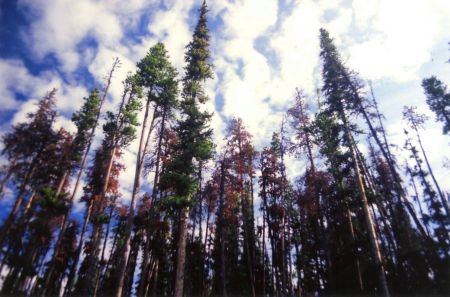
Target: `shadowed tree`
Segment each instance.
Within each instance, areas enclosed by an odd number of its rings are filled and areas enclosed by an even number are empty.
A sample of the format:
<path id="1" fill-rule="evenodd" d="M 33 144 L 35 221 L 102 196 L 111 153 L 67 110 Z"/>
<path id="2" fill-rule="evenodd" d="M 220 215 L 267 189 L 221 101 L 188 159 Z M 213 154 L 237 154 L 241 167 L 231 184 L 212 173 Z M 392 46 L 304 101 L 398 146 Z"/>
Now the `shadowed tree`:
<path id="1" fill-rule="evenodd" d="M 424 90 L 427 97 L 426 101 L 431 110 L 436 114 L 436 120 L 443 123 L 443 134 L 448 134 L 450 130 L 450 92 L 447 91 L 447 86 L 437 78 L 433 76 L 422 81 L 422 86 Z"/>
<path id="2" fill-rule="evenodd" d="M 430 175 L 436 188 L 438 194 L 441 200 L 442 205 L 447 215 L 450 216 L 450 213 L 448 204 L 447 199 L 441 189 L 439 184 L 436 179 L 431 167 L 428 157 L 423 146 L 419 132 L 419 130 L 423 129 L 424 124 L 428 118 L 426 115 L 418 113 L 416 107 L 409 107 L 405 106 L 403 110 L 403 117 L 407 122 L 411 129 L 415 132 L 417 141 L 421 150 L 423 156 Z"/>
<path id="3" fill-rule="evenodd" d="M 379 281 L 379 286 L 382 292 L 383 296 L 388 297 L 389 293 L 384 269 L 382 261 L 381 254 L 372 216 L 370 212 L 367 196 L 367 190 L 364 184 L 360 166 L 358 161 L 356 144 L 351 132 L 355 128 L 350 125 L 347 113 L 352 102 L 344 101 L 350 96 L 353 91 L 345 74 L 349 73 L 343 64 L 335 46 L 326 29 L 320 29 L 320 41 L 321 51 L 320 55 L 323 63 L 323 68 L 322 72 L 324 84 L 322 88 L 322 91 L 326 99 L 328 116 L 333 117 L 338 121 L 342 132 L 343 145 L 348 148 L 353 169 L 359 191 L 359 197 L 361 202 L 368 235 L 372 251 L 373 261 L 378 273 Z"/>

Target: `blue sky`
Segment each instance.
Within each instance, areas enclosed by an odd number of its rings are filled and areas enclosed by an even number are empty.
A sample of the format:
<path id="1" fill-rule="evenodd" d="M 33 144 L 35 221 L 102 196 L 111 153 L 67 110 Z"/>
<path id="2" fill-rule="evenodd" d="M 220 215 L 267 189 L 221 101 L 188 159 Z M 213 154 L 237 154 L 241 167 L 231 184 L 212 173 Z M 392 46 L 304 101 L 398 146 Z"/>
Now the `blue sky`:
<path id="1" fill-rule="evenodd" d="M 444 0 L 298 0 L 208 0 L 210 11 L 209 20 L 212 38 L 212 58 L 215 65 L 215 77 L 206 86 L 211 99 L 206 108 L 215 112 L 212 124 L 217 142 L 222 140 L 227 119 L 236 116 L 241 117 L 251 133 L 258 150 L 268 143 L 272 132 L 278 128 L 285 111 L 292 102 L 295 86 L 311 94 L 320 86 L 320 67 L 318 41 L 319 27 L 325 27 L 329 30 L 348 66 L 359 73 L 362 79 L 372 81 L 381 109 L 385 113 L 390 140 L 401 147 L 403 143 L 401 112 L 403 105 L 416 105 L 431 117 L 423 136 L 433 165 L 441 183 L 450 179 L 449 170 L 442 167 L 444 157 L 450 157 L 448 139 L 441 135 L 441 125 L 434 122 L 434 116 L 427 108 L 420 84 L 422 78 L 435 75 L 448 84 L 450 83 L 449 45 L 450 37 L 450 5 Z M 151 46 L 160 40 L 166 44 L 173 62 L 182 74 L 183 69 L 184 47 L 190 40 L 200 0 L 129 0 L 2 0 L 0 7 L 0 131 L 7 132 L 11 125 L 24 120 L 26 113 L 34 109 L 36 101 L 53 87 L 58 88 L 58 106 L 61 114 L 56 125 L 73 131 L 74 127 L 69 119 L 72 112 L 80 107 L 83 98 L 93 86 L 100 87 L 114 57 L 121 58 L 122 67 L 116 72 L 107 105 L 108 110 L 116 107 L 122 88 L 121 81 Z M 128 192 L 132 184 L 137 143 L 133 143 L 122 158 L 128 170 L 120 177 L 123 191 Z M 292 178 L 301 170 L 302 164 L 290 158 L 289 173 Z M 408 155 L 399 151 L 400 161 Z"/>

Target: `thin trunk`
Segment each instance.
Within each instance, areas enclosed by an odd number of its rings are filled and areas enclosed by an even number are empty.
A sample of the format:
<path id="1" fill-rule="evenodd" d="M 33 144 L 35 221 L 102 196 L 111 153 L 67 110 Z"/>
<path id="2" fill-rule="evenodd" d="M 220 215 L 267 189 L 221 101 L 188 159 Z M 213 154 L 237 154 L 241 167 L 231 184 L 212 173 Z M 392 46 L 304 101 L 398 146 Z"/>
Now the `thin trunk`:
<path id="1" fill-rule="evenodd" d="M 246 214 L 248 207 L 243 194 L 241 194 L 241 200 L 243 220 L 244 242 L 246 257 L 247 262 L 247 266 L 249 273 L 252 296 L 253 297 L 255 297 L 256 293 L 255 292 L 255 284 L 254 275 L 252 267 L 251 253 L 250 248 L 248 229 L 248 224 Z"/>
<path id="2" fill-rule="evenodd" d="M 205 236 L 203 245 L 204 247 L 204 259 L 202 265 L 202 288 L 201 297 L 205 296 L 205 289 L 206 285 L 205 278 L 205 271 L 207 272 L 209 268 L 207 263 L 208 263 L 210 253 L 209 252 L 208 240 L 210 225 L 210 216 L 211 210 L 210 212 L 211 204 L 211 200 L 210 198 L 209 202 L 210 203 L 206 202 L 207 212 L 206 223 L 205 232 Z"/>
<path id="3" fill-rule="evenodd" d="M 414 129 L 416 133 L 417 139 L 423 155 L 430 175 L 436 188 L 440 198 L 441 198 L 441 202 L 443 206 L 448 217 L 450 216 L 449 208 L 447 200 L 442 191 L 435 177 L 428 159 L 427 154 L 426 154 L 420 137 L 417 128 L 415 127 Z"/>
<path id="4" fill-rule="evenodd" d="M 69 209 L 71 209 L 81 180 L 84 172 L 84 167 L 85 167 L 87 158 L 91 148 L 95 133 L 101 113 L 102 107 L 107 95 L 112 81 L 112 77 L 115 69 L 119 67 L 120 62 L 118 58 L 115 58 L 106 83 L 103 92 L 95 122 L 89 134 L 88 139 L 87 147 L 84 151 L 79 170 L 75 184 L 71 195 L 69 199 Z M 59 251 L 62 240 L 63 235 L 68 227 L 69 222 L 68 218 L 70 214 L 64 214 L 62 222 L 60 226 L 59 234 L 48 270 L 45 277 L 44 284 L 44 288 L 41 296 L 45 296 L 47 292 L 47 288 L 52 276 L 55 267 L 56 257 Z M 65 176 L 62 180 L 58 189 L 57 193 L 60 193 L 65 181 L 70 173 L 67 169 L 64 174 Z M 75 263 L 76 266 L 79 263 Z"/>
<path id="5" fill-rule="evenodd" d="M 139 191 L 140 187 L 140 177 L 142 169 L 142 151 L 144 143 L 144 135 L 147 125 L 147 123 L 150 106 L 151 101 L 148 99 L 147 101 L 141 134 L 136 163 L 135 175 L 133 188 L 130 205 L 129 214 L 125 225 L 124 244 L 123 250 L 120 256 L 119 263 L 118 272 L 118 282 L 115 296 L 119 297 L 122 296 L 123 287 L 124 285 L 128 254 L 130 249 L 130 239 L 135 212 L 136 206 L 136 196 Z"/>
<path id="6" fill-rule="evenodd" d="M 283 145 L 284 135 L 284 118 L 281 123 L 280 138 L 280 148 L 281 170 L 282 179 L 281 192 L 281 200 L 282 198 L 281 205 L 282 209 L 281 228 L 281 257 L 282 279 L 282 296 L 285 296 L 287 293 L 287 259 L 286 246 L 285 223 L 285 217 L 286 211 L 283 205 L 286 201 L 285 200 L 285 184 L 287 181 L 285 166 L 284 159 L 284 149 Z"/>
<path id="7" fill-rule="evenodd" d="M 115 201 L 112 201 L 110 208 L 110 212 L 108 216 L 108 221 L 106 229 L 105 237 L 104 237 L 101 255 L 100 259 L 100 263 L 99 272 L 96 277 L 93 295 L 94 297 L 97 296 L 98 289 L 104 277 L 105 266 L 105 253 L 108 240 L 110 231 L 111 221 L 114 209 L 114 205 Z"/>
<path id="8" fill-rule="evenodd" d="M 159 264 L 159 260 L 156 260 L 154 269 L 153 284 L 153 292 L 152 296 L 155 297 L 157 297 L 158 285 L 157 287 L 158 282 L 158 278 Z"/>
<path id="9" fill-rule="evenodd" d="M 36 162 L 36 157 L 34 161 L 30 166 L 20 188 L 18 195 L 12 208 L 8 216 L 4 222 L 0 232 L 0 247 L 3 246 L 16 217 L 16 216 L 20 209 L 23 203 L 27 189 L 28 184 L 32 175 L 34 174 Z"/>
<path id="10" fill-rule="evenodd" d="M 75 282 L 74 282 L 79 261 L 81 257 L 83 244 L 84 244 L 84 239 L 92 212 L 93 206 L 93 200 L 90 200 L 86 213 L 82 228 L 80 235 L 79 241 L 77 246 L 76 255 L 70 269 L 66 286 L 65 291 L 63 295 L 64 297 L 70 296 L 72 288 L 72 287 Z"/>
<path id="11" fill-rule="evenodd" d="M 413 219 L 418 229 L 422 236 L 426 237 L 427 233 L 421 223 L 417 218 L 416 212 L 410 203 L 401 184 L 401 180 L 399 175 L 395 167 L 394 159 L 389 149 L 389 145 L 380 112 L 379 111 L 377 102 L 373 93 L 372 86 L 370 85 L 371 94 L 376 111 L 379 124 L 382 134 L 384 142 L 384 146 L 379 138 L 375 128 L 373 126 L 368 115 L 362 105 L 360 103 L 360 109 L 369 127 L 371 134 L 374 138 L 382 154 L 387 161 L 390 171 L 394 178 L 395 184 L 395 190 L 400 199 L 403 200 L 406 207 L 409 213 Z"/>
<path id="12" fill-rule="evenodd" d="M 262 285 L 263 297 L 267 296 L 266 295 L 266 261 L 265 257 L 266 253 L 265 234 L 265 216 L 263 212 L 263 216 L 262 235 L 262 259 L 263 263 L 262 280 Z"/>
<path id="13" fill-rule="evenodd" d="M 221 165 L 220 191 L 219 194 L 219 211 L 220 243 L 220 249 L 221 271 L 222 295 L 222 297 L 227 297 L 226 271 L 225 246 L 225 236 L 224 231 L 225 233 L 224 218 L 224 203 L 225 181 L 225 176 L 224 178 L 225 170 L 224 164 L 225 160 L 225 156 L 224 155 Z"/>
<path id="14" fill-rule="evenodd" d="M 301 276 L 300 265 L 296 265 L 297 271 L 297 289 L 298 297 L 300 297 L 302 296 L 301 281 Z M 297 261 L 299 261 L 300 255 L 298 243 L 296 243 L 294 244 Z"/>
<path id="15" fill-rule="evenodd" d="M 141 265 L 141 278 L 139 282 L 137 293 L 137 296 L 147 296 L 150 278 L 149 276 L 151 272 L 150 270 L 152 259 L 152 255 L 150 255 L 150 246 L 151 230 L 149 225 L 145 229 L 145 243 L 143 249 L 143 259 Z"/>
<path id="16" fill-rule="evenodd" d="M 370 242 L 374 259 L 375 265 L 377 269 L 379 281 L 379 285 L 383 296 L 388 297 L 390 296 L 387 283 L 383 264 L 380 250 L 376 236 L 373 223 L 371 214 L 370 214 L 368 202 L 365 189 L 363 182 L 355 149 L 356 144 L 352 140 L 346 116 L 344 110 L 341 111 L 341 116 L 344 126 L 345 132 L 345 136 L 348 143 L 352 159 L 354 169 L 357 180 L 360 198 L 361 198 L 362 206 L 367 227 L 369 235 Z"/>
<path id="17" fill-rule="evenodd" d="M 164 133 L 166 117 L 166 112 L 168 111 L 164 107 L 161 121 L 161 125 L 158 137 L 157 151 L 156 154 L 155 173 L 152 192 L 152 206 L 155 201 L 156 201 L 158 193 L 159 187 L 158 188 L 159 178 L 160 163 L 162 147 L 162 142 Z M 156 107 L 155 110 L 156 112 Z"/>
<path id="18" fill-rule="evenodd" d="M 185 207 L 181 210 L 181 214 L 178 233 L 179 233 L 176 266 L 176 278 L 174 290 L 174 297 L 183 297 L 183 290 L 185 274 L 186 247 L 186 243 L 188 227 L 189 211 L 189 207 Z"/>
<path id="19" fill-rule="evenodd" d="M 357 274 L 359 289 L 362 293 L 364 290 L 364 286 L 361 272 L 360 265 L 359 257 L 359 253 L 358 252 L 355 256 L 355 263 Z M 349 209 L 347 209 L 346 213 L 347 221 L 348 219 L 349 230 L 351 235 L 352 243 L 354 243 L 356 242 L 356 238 L 355 234 L 352 220 L 351 213 Z"/>
<path id="20" fill-rule="evenodd" d="M 411 184 L 413 187 L 414 193 L 416 198 L 415 199 L 419 207 L 419 210 L 422 220 L 425 218 L 423 209 L 422 204 L 419 198 L 419 195 L 416 183 L 413 175 L 411 169 L 408 164 L 406 164 L 406 168 L 409 175 L 410 176 Z M 424 225 L 427 234 L 429 238 L 430 237 L 430 233 L 428 227 L 428 223 L 427 225 L 424 221 Z"/>
<path id="21" fill-rule="evenodd" d="M 16 157 L 11 163 L 9 166 L 8 170 L 6 174 L 2 180 L 1 179 L 0 186 L 0 197 L 2 197 L 2 194 L 4 190 L 4 188 L 12 174 L 14 170 L 13 169 L 16 163 L 18 158 Z"/>
<path id="22" fill-rule="evenodd" d="M 244 195 L 245 191 L 244 182 L 244 178 L 242 173 L 240 173 L 241 192 L 240 196 L 241 202 L 241 209 L 243 221 L 243 227 L 244 243 L 247 265 L 250 279 L 250 283 L 252 295 L 252 297 L 255 297 L 256 294 L 255 289 L 255 280 L 253 266 L 252 256 L 252 252 L 250 248 L 250 236 L 249 231 L 254 230 L 249 230 L 248 217 L 248 211 L 250 210 L 251 215 L 251 208 L 253 208 L 253 205 L 249 206 L 247 204 L 247 199 Z M 246 162 L 242 158 L 242 148 L 241 139 L 240 134 L 241 136 L 241 131 L 239 130 L 238 142 L 239 154 L 242 163 Z M 253 220 L 252 223 L 253 226 Z"/>

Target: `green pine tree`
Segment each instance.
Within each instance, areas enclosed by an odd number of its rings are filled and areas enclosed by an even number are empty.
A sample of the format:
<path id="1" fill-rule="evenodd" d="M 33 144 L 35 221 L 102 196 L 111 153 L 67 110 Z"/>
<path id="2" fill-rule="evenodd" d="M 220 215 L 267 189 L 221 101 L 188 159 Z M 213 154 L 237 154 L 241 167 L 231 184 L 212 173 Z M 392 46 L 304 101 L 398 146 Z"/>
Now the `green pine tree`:
<path id="1" fill-rule="evenodd" d="M 174 149 L 174 158 L 168 165 L 165 173 L 161 178 L 161 188 L 168 190 L 171 194 L 168 199 L 179 207 L 181 215 L 178 232 L 179 236 L 177 249 L 176 278 L 174 296 L 179 297 L 183 296 L 184 274 L 184 269 L 186 257 L 186 240 L 189 210 L 193 203 L 194 195 L 197 191 L 197 178 L 198 168 L 201 162 L 211 158 L 213 147 L 211 139 L 212 131 L 208 126 L 212 114 L 200 110 L 200 104 L 206 102 L 208 98 L 203 88 L 205 80 L 213 77 L 212 65 L 210 61 L 209 42 L 210 38 L 206 15 L 208 11 L 206 3 L 204 1 L 200 9 L 200 15 L 191 41 L 187 46 L 185 57 L 186 66 L 183 81 L 182 100 L 180 106 L 181 117 L 175 127 L 179 140 Z"/>
<path id="2" fill-rule="evenodd" d="M 443 122 L 443 134 L 449 134 L 450 130 L 450 93 L 447 89 L 447 86 L 437 78 L 433 76 L 423 80 L 422 83 L 427 99 L 426 101 L 431 110 L 436 114 L 436 120 L 442 122 Z"/>

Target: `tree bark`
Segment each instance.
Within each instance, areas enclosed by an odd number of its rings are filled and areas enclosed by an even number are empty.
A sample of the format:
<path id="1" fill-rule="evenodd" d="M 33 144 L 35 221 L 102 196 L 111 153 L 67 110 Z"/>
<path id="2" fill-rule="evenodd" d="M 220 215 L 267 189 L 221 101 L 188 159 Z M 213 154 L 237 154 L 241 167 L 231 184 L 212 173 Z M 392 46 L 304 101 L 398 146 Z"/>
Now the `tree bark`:
<path id="1" fill-rule="evenodd" d="M 119 259 L 118 276 L 118 282 L 115 297 L 121 297 L 124 285 L 128 254 L 130 249 L 130 240 L 133 222 L 135 213 L 136 205 L 136 197 L 138 192 L 140 188 L 140 177 L 142 169 L 142 151 L 144 143 L 144 134 L 146 129 L 150 105 L 151 102 L 149 98 L 147 101 L 143 123 L 137 157 L 134 182 L 129 212 L 126 223 L 125 230 L 124 247 Z"/>
<path id="2" fill-rule="evenodd" d="M 383 264 L 380 250 L 376 236 L 373 221 L 369 209 L 368 201 L 366 195 L 365 189 L 362 178 L 357 157 L 355 150 L 355 144 L 352 139 L 348 126 L 347 120 L 343 110 L 341 111 L 341 115 L 344 126 L 345 132 L 345 136 L 348 143 L 352 159 L 354 169 L 357 180 L 359 192 L 365 219 L 373 256 L 374 258 L 374 263 L 377 269 L 379 281 L 379 285 L 383 296 L 388 297 L 390 296 L 387 283 Z"/>
<path id="3" fill-rule="evenodd" d="M 174 297 L 183 297 L 183 292 L 185 273 L 186 248 L 186 243 L 188 227 L 189 207 L 185 206 L 181 211 L 181 214 L 179 226 L 179 234 L 177 254 L 176 267 L 176 278 L 174 290 Z"/>

